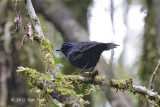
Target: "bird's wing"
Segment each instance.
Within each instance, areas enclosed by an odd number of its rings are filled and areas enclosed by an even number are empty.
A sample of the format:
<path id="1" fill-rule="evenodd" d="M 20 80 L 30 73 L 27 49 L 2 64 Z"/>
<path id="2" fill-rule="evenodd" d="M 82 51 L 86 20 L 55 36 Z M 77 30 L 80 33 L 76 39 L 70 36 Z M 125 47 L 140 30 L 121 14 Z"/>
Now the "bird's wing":
<path id="1" fill-rule="evenodd" d="M 102 43 L 96 42 L 81 42 L 80 44 L 79 42 L 77 49 L 78 47 L 81 51 L 82 52 L 88 51 L 89 50 L 101 44 Z"/>

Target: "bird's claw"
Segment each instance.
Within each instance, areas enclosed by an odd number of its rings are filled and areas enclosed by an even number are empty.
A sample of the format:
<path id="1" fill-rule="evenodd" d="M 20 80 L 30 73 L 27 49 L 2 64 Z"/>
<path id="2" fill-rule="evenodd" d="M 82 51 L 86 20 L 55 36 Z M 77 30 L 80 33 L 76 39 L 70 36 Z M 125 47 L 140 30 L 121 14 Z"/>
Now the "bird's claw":
<path id="1" fill-rule="evenodd" d="M 97 76 L 98 75 L 98 71 L 97 70 L 93 72 L 89 72 L 88 74 L 90 75 L 81 74 L 82 76 L 87 77 L 89 76 L 93 78 Z M 79 76 L 79 73 L 78 74 Z"/>
<path id="2" fill-rule="evenodd" d="M 97 70 L 93 72 L 90 72 L 89 75 L 92 75 L 90 76 L 94 77 L 98 75 L 98 71 Z"/>

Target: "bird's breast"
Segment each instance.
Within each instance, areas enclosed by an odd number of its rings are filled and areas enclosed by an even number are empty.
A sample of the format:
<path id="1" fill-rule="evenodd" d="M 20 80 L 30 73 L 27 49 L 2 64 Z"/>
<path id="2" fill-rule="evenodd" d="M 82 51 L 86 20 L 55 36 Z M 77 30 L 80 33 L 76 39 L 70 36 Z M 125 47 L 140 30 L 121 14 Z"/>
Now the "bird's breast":
<path id="1" fill-rule="evenodd" d="M 100 55 L 100 54 L 95 53 L 97 52 L 93 53 L 84 53 L 82 52 L 83 53 L 79 52 L 72 53 L 72 52 L 68 55 L 68 59 L 71 65 L 81 68 L 83 68 L 88 62 L 88 66 L 85 68 L 90 68 L 96 65 L 99 59 Z"/>
<path id="2" fill-rule="evenodd" d="M 86 55 L 87 54 L 77 52 L 75 53 L 69 54 L 68 59 L 70 63 L 71 64 L 77 67 L 82 68 L 85 66 L 88 59 Z"/>

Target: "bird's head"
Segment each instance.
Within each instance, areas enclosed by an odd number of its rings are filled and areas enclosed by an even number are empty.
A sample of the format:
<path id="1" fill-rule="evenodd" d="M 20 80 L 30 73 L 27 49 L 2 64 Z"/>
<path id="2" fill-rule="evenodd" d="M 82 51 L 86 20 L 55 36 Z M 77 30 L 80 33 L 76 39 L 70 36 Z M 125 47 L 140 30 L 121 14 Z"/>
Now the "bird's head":
<path id="1" fill-rule="evenodd" d="M 76 44 L 74 43 L 64 43 L 60 49 L 59 49 L 55 51 L 60 51 L 64 54 L 66 55 L 69 50 Z"/>

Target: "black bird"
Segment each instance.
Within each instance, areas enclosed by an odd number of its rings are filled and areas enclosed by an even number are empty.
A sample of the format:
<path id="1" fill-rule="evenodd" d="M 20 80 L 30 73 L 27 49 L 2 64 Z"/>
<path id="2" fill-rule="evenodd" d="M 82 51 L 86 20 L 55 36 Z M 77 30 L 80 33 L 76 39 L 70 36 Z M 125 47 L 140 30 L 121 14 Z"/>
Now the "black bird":
<path id="1" fill-rule="evenodd" d="M 94 69 L 98 62 L 101 54 L 103 51 L 113 49 L 117 47 L 118 45 L 119 47 L 119 45 L 112 43 L 103 43 L 92 41 L 93 42 L 88 42 L 72 43 L 64 43 L 60 49 L 56 50 L 57 51 L 61 51 L 66 57 L 70 63 L 70 64 L 79 68 L 82 68 L 80 72 L 77 74 L 80 74 L 83 70 L 87 68 L 91 68 L 90 72 Z"/>

